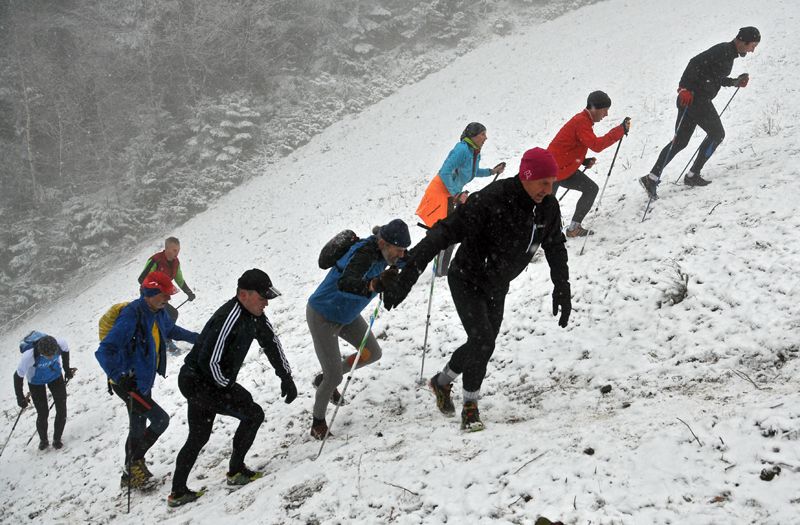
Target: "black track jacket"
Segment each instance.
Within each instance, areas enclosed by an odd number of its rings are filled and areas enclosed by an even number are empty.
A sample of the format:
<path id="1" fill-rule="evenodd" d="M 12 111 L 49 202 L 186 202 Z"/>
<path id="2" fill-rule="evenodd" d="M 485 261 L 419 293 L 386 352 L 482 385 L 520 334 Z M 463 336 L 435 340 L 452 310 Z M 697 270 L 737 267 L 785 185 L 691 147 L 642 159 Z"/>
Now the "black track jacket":
<path id="1" fill-rule="evenodd" d="M 235 296 L 218 309 L 207 322 L 195 344 L 185 359 L 186 365 L 221 388 L 229 388 L 233 386 L 244 359 L 254 339 L 258 341 L 274 369 L 277 376 L 282 380 L 291 376 L 291 369 L 286 359 L 280 342 L 265 314 L 257 317 L 249 313 Z"/>
<path id="2" fill-rule="evenodd" d="M 688 64 L 681 78 L 679 86 L 692 91 L 695 97 L 711 100 L 716 96 L 721 86 L 735 86 L 737 79 L 727 77 L 732 71 L 734 59 L 738 57 L 734 42 L 724 42 L 714 46 L 692 58 Z"/>
<path id="3" fill-rule="evenodd" d="M 568 257 L 561 225 L 560 207 L 555 197 L 548 194 L 538 206 L 525 191 L 518 177 L 498 180 L 473 195 L 452 214 L 436 223 L 422 240 L 410 251 L 404 274 L 408 275 L 413 268 L 419 276 L 439 251 L 452 244 L 461 243 L 449 269 L 460 277 L 477 285 L 488 294 L 507 294 L 509 283 L 527 267 L 539 245 L 543 247 L 555 289 L 569 293 Z"/>

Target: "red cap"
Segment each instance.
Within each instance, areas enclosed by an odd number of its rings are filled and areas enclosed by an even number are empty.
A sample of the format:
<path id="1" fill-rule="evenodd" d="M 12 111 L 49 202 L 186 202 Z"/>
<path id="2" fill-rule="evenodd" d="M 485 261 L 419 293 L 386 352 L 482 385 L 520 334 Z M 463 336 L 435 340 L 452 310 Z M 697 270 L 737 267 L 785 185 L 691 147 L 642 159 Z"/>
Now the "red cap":
<path id="1" fill-rule="evenodd" d="M 558 169 L 555 161 L 551 153 L 544 149 L 537 147 L 528 150 L 524 153 L 521 161 L 518 175 L 521 181 L 530 181 L 556 177 Z"/>
<path id="2" fill-rule="evenodd" d="M 157 291 L 169 295 L 173 295 L 178 292 L 177 288 L 173 285 L 172 280 L 169 276 L 162 272 L 158 271 L 153 271 L 148 274 L 143 281 L 141 286 L 143 290 Z M 144 295 L 148 295 L 146 291 Z"/>

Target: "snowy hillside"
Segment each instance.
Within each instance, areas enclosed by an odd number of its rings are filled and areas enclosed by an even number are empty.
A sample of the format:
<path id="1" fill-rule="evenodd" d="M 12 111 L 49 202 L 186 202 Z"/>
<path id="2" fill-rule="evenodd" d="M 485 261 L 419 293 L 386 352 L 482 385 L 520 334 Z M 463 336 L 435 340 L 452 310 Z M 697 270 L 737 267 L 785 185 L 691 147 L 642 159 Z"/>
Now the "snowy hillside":
<path id="1" fill-rule="evenodd" d="M 78 374 L 69 385 L 69 414 L 62 451 L 23 447 L 34 430 L 34 414 L 26 411 L 0 461 L 0 522 L 117 523 L 532 523 L 540 514 L 569 523 L 799 523 L 800 417 L 797 338 L 800 248 L 797 212 L 800 103 L 796 5 L 788 0 L 684 2 L 608 0 L 475 50 L 449 67 L 334 126 L 178 230 L 184 274 L 199 298 L 181 308 L 180 325 L 199 331 L 212 312 L 234 294 L 236 278 L 253 265 L 266 270 L 283 294 L 266 309 L 280 336 L 302 394 L 291 406 L 281 402 L 279 383 L 265 357 L 252 348 L 238 379 L 265 409 L 266 420 L 246 461 L 267 471 L 266 478 L 231 492 L 224 479 L 235 422 L 221 416 L 189 480 L 189 487 L 209 489 L 200 501 L 174 510 L 165 505 L 170 479 L 157 494 L 134 495 L 128 517 L 119 485 L 127 421 L 124 404 L 106 394 L 102 372 L 94 359 L 98 318 L 112 303 L 136 297 L 136 278 L 146 257 L 159 249 L 159 240 L 97 278 L 94 284 L 2 337 L 4 441 L 17 414 L 10 377 L 17 363 L 16 341 L 32 327 L 67 338 Z M 417 385 L 430 277 L 425 274 L 400 309 L 382 313 L 375 326 L 385 353 L 381 363 L 357 372 L 321 459 L 312 461 L 320 444 L 308 436 L 313 391 L 309 383 L 319 368 L 305 321 L 305 301 L 325 274 L 316 267 L 317 250 L 336 232 L 347 227 L 362 233 L 397 216 L 414 225 L 414 211 L 423 190 L 468 121 L 479 120 L 489 127 L 484 166 L 505 160 L 514 174 L 523 150 L 545 145 L 595 88 L 605 90 L 614 101 L 608 118 L 594 127 L 601 134 L 628 115 L 634 120 L 630 135 L 624 139 L 598 214 L 591 213 L 584 224 L 598 231 L 578 257 L 581 241 L 569 244 L 574 313 L 565 331 L 549 313 L 551 286 L 546 263 L 540 257 L 512 284 L 501 334 L 484 383 L 481 413 L 487 431 L 466 435 L 436 410 L 432 394 Z M 759 26 L 764 39 L 754 54 L 736 61 L 733 73 L 750 72 L 750 85 L 737 94 L 723 118 L 727 138 L 703 172 L 714 184 L 702 189 L 671 185 L 701 139 L 700 133 L 667 169 L 650 219 L 640 222 L 646 199 L 636 179 L 647 172 L 673 131 L 675 88 L 688 59 L 716 43 L 731 39 L 742 25 Z M 173 416 L 169 428 L 147 457 L 155 475 L 171 478 L 176 454 L 186 438 L 186 413 L 176 382 L 181 360 L 172 359 L 167 378 L 155 381 L 154 398 Z M 437 280 L 425 376 L 432 375 L 465 338 L 444 280 Z M 613 147 L 600 154 L 593 176 L 602 185 L 613 155 Z M 572 194 L 562 201 L 563 214 L 570 217 L 576 200 Z M 674 306 L 670 299 L 685 281 L 687 297 Z M 720 110 L 734 90 L 724 88 L 715 101 Z M 760 472 L 780 466 L 773 481 L 761 481 Z"/>

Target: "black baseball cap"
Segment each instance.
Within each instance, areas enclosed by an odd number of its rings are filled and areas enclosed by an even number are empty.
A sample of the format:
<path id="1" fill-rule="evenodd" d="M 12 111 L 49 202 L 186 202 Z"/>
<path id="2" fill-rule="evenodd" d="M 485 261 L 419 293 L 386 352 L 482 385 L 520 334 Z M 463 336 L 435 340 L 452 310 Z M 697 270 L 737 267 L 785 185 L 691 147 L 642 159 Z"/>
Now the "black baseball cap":
<path id="1" fill-rule="evenodd" d="M 739 29 L 739 31 L 736 38 L 746 43 L 757 42 L 761 42 L 761 36 L 759 30 L 755 27 L 751 26 L 747 26 Z"/>
<path id="2" fill-rule="evenodd" d="M 264 271 L 254 268 L 244 272 L 238 280 L 237 285 L 239 289 L 250 290 L 257 292 L 263 298 L 268 300 L 273 299 L 281 295 L 279 291 L 274 288 L 270 278 Z"/>

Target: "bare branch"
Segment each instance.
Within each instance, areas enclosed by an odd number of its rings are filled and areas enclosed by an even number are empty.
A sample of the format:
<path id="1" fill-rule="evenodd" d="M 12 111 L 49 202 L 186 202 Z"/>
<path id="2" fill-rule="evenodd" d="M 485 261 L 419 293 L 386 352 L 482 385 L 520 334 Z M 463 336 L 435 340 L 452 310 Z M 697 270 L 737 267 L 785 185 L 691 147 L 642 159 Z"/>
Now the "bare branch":
<path id="1" fill-rule="evenodd" d="M 688 424 L 680 418 L 676 418 L 688 428 L 695 439 L 701 447 L 703 446 L 701 442 L 697 436 Z"/>

